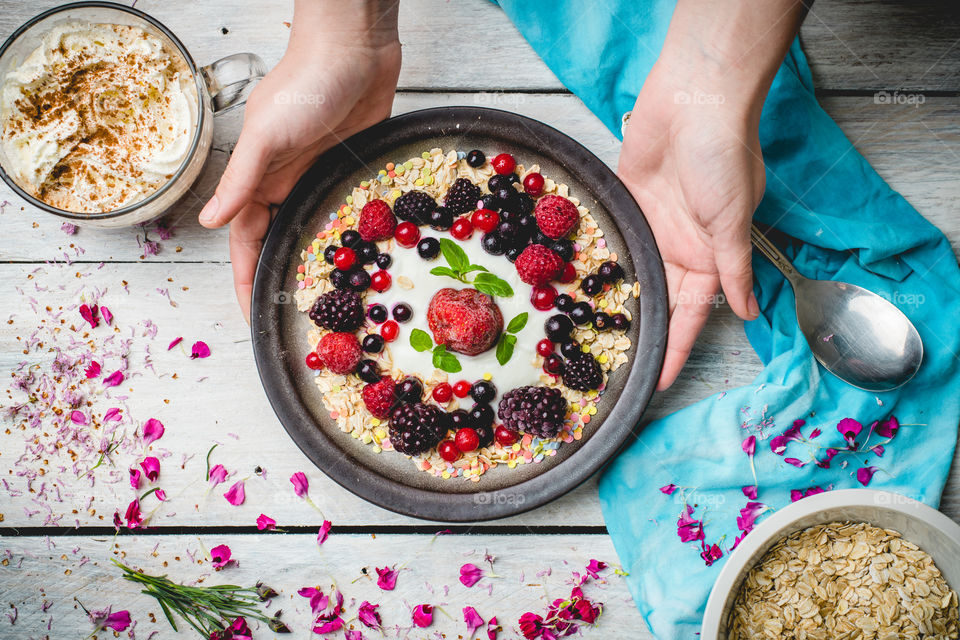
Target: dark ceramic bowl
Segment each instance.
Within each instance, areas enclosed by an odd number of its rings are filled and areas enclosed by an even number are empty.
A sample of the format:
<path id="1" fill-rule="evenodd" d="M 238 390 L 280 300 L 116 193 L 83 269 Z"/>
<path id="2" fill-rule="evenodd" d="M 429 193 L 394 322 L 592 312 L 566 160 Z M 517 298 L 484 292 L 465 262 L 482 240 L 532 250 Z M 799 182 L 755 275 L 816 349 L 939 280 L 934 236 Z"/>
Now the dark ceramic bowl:
<path id="1" fill-rule="evenodd" d="M 418 518 L 461 522 L 500 518 L 532 509 L 572 490 L 602 467 L 638 431 L 640 418 L 654 390 L 662 366 L 667 330 L 667 300 L 663 267 L 653 237 L 640 209 L 619 179 L 600 160 L 571 138 L 540 122 L 504 111 L 471 107 L 446 107 L 412 112 L 379 123 L 323 154 L 301 179 L 281 207 L 264 243 L 255 279 L 251 319 L 252 338 L 259 375 L 278 418 L 301 450 L 325 473 L 348 490 L 384 508 Z M 540 164 L 545 175 L 570 186 L 570 191 L 591 211 L 604 231 L 609 248 L 619 254 L 629 281 L 638 280 L 643 293 L 627 304 L 635 317 L 628 335 L 632 341 L 628 362 L 611 376 L 594 419 L 585 427 L 582 440 L 561 446 L 556 454 L 540 463 L 490 469 L 477 483 L 460 479 L 444 480 L 416 469 L 404 455 L 392 452 L 379 453 L 339 430 L 324 408 L 311 372 L 303 365 L 309 320 L 292 302 L 300 251 L 328 221 L 327 217 L 360 180 L 369 179 L 387 162 L 401 161 L 433 148 L 512 153 L 522 165 Z"/>

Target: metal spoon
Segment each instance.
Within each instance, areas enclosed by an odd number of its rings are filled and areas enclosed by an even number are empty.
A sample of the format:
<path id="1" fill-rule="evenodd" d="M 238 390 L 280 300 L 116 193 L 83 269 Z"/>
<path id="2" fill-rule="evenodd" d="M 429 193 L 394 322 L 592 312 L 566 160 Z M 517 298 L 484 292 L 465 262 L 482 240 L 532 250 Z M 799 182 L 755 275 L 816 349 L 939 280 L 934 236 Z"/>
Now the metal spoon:
<path id="1" fill-rule="evenodd" d="M 923 359 L 923 346 L 916 328 L 898 308 L 878 294 L 852 284 L 833 281 L 812 280 L 800 275 L 786 257 L 754 225 L 751 230 L 752 244 L 783 273 L 794 289 L 798 324 L 817 360 L 829 371 L 852 386 L 874 392 L 888 391 L 902 386 L 915 375 Z"/>

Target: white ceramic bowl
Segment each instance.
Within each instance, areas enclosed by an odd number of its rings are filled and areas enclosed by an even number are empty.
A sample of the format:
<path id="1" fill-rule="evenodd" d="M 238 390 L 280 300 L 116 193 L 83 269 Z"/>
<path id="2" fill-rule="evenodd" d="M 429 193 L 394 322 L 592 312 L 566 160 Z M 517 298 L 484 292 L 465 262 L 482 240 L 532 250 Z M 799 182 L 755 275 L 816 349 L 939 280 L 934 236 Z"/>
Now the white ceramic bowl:
<path id="1" fill-rule="evenodd" d="M 895 529 L 907 540 L 917 545 L 931 556 L 953 590 L 960 590 L 960 526 L 944 514 L 922 503 L 895 493 L 866 489 L 847 489 L 827 492 L 805 498 L 779 510 L 756 526 L 729 556 L 712 589 L 705 611 L 701 632 L 701 640 L 727 640 L 726 624 L 743 580 L 763 555 L 783 537 L 812 526 L 838 521 L 864 522 L 883 528 Z"/>

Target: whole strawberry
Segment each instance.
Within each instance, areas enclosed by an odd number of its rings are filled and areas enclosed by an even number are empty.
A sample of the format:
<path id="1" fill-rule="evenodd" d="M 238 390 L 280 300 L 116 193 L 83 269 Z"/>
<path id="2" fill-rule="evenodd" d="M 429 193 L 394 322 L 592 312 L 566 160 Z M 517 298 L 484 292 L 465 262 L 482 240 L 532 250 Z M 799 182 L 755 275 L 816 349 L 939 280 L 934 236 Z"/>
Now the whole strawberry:
<path id="1" fill-rule="evenodd" d="M 383 419 L 389 417 L 392 409 L 397 402 L 396 393 L 396 386 L 392 378 L 388 376 L 382 376 L 378 382 L 365 385 L 361 393 L 364 404 L 370 413 L 376 417 Z"/>
<path id="2" fill-rule="evenodd" d="M 576 206 L 569 200 L 563 197 L 554 195 L 547 195 L 539 199 L 534 209 L 534 213 L 538 226 L 543 233 L 556 241 L 566 236 L 579 225 L 579 212 Z"/>
<path id="3" fill-rule="evenodd" d="M 542 287 L 561 275 L 564 263 L 557 253 L 543 245 L 531 244 L 522 251 L 515 261 L 515 267 L 522 281 L 536 287 Z"/>
<path id="4" fill-rule="evenodd" d="M 316 349 L 318 355 L 324 366 L 334 373 L 346 375 L 354 372 L 362 357 L 361 347 L 354 333 L 340 332 L 332 332 L 324 335 L 320 340 Z"/>
<path id="5" fill-rule="evenodd" d="M 442 288 L 434 295 L 429 304 L 427 314 L 428 324 L 436 343 L 445 345 L 448 350 L 468 355 L 476 355 L 489 349 L 495 345 L 503 329 L 503 320 L 502 313 L 491 297 L 472 288 L 465 289 L 458 291 L 451 288 Z"/>
<path id="6" fill-rule="evenodd" d="M 378 199 L 366 203 L 361 210 L 358 228 L 358 232 L 363 240 L 370 242 L 388 239 L 393 235 L 397 222 L 395 215 L 387 203 Z"/>

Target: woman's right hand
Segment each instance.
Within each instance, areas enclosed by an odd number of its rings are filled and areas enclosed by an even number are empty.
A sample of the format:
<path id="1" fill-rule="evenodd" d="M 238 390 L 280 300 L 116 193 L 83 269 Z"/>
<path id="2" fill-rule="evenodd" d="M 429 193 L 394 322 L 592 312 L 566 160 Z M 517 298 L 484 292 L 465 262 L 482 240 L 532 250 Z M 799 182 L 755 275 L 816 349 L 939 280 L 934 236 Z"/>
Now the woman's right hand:
<path id="1" fill-rule="evenodd" d="M 325 150 L 390 115 L 402 56 L 396 28 L 396 6 L 381 7 L 382 2 L 370 1 L 366 11 L 336 7 L 338 3 L 297 3 L 290 43 L 282 59 L 253 90 L 247 102 L 242 131 L 214 195 L 200 213 L 200 224 L 212 229 L 230 223 L 229 243 L 236 293 L 245 318 L 248 322 L 253 279 L 262 243 L 271 218 L 271 205 L 280 204 L 309 165 Z M 324 5 L 322 15 L 317 14 L 319 5 Z"/>

